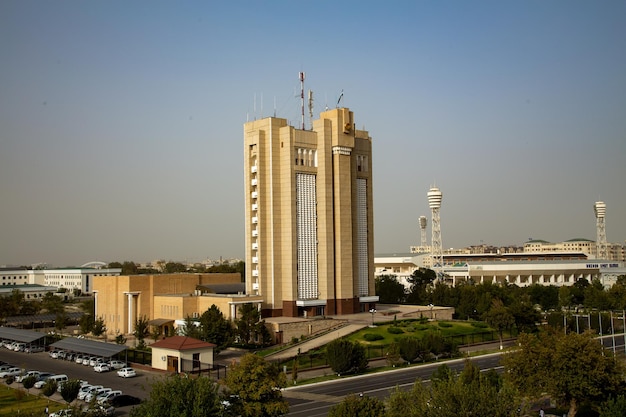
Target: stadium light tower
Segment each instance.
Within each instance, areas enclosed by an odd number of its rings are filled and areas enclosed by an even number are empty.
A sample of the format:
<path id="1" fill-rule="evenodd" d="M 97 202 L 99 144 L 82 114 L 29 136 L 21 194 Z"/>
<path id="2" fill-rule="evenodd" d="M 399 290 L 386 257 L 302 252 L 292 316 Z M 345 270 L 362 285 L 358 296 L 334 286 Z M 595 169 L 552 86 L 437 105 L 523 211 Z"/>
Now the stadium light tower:
<path id="1" fill-rule="evenodd" d="M 427 220 L 426 216 L 420 216 L 419 219 L 419 223 L 421 234 L 421 247 L 424 248 L 427 246 L 427 233 L 426 235 Z"/>
<path id="2" fill-rule="evenodd" d="M 596 249 L 597 247 L 597 259 L 608 259 L 606 236 L 605 222 L 606 210 L 606 205 L 603 201 L 599 201 L 594 203 L 594 210 L 596 218 L 597 234 Z"/>
<path id="3" fill-rule="evenodd" d="M 442 193 L 438 188 L 433 186 L 430 189 L 427 194 L 430 210 L 431 208 L 432 222 L 431 252 L 432 266 L 436 273 L 438 279 L 443 279 L 443 254 L 440 223 L 440 211 L 442 199 Z"/>

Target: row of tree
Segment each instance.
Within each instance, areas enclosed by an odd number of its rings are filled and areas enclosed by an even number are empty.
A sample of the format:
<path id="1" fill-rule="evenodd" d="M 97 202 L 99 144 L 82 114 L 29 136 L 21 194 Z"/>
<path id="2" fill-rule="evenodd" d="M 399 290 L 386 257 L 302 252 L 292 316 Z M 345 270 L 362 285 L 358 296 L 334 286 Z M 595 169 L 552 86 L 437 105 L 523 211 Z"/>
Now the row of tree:
<path id="1" fill-rule="evenodd" d="M 519 349 L 503 357 L 504 374 L 500 375 L 493 370 L 482 372 L 467 359 L 463 371 L 457 375 L 444 364 L 434 373 L 429 384 L 417 381 L 409 392 L 398 388 L 385 401 L 372 397 L 351 395 L 330 410 L 329 417 L 349 417 L 357 415 L 361 417 L 442 417 L 475 416 L 510 417 L 530 414 L 533 404 L 547 395 L 559 406 L 567 409 L 569 417 L 575 417 L 582 407 L 593 410 L 601 417 L 624 417 L 626 410 L 626 397 L 622 394 L 626 384 L 624 378 L 624 365 L 603 349 L 602 345 L 589 333 L 580 334 L 546 331 L 531 335 L 525 334 L 519 338 Z"/>
<path id="2" fill-rule="evenodd" d="M 154 267 L 144 268 L 134 262 L 130 261 L 123 262 L 112 262 L 108 264 L 108 268 L 121 268 L 121 275 L 156 274 L 160 274 L 183 273 L 187 272 L 192 273 L 240 273 L 243 281 L 245 274 L 245 263 L 242 261 L 232 264 L 223 264 L 208 266 L 201 264 L 188 265 L 178 262 L 173 262 L 159 261 Z"/>
<path id="3" fill-rule="evenodd" d="M 579 279 L 574 285 L 557 287 L 550 285 L 533 284 L 527 287 L 519 287 L 513 284 L 494 284 L 490 282 L 476 284 L 472 281 L 463 282 L 453 287 L 443 283 L 433 283 L 436 277 L 435 272 L 429 269 L 419 268 L 407 279 L 410 285 L 408 289 L 393 275 L 383 275 L 375 279 L 376 292 L 381 303 L 390 304 L 402 303 L 427 305 L 431 303 L 435 305 L 454 307 L 458 318 L 467 319 L 467 318 L 480 319 L 490 309 L 494 299 L 500 299 L 506 307 L 521 308 L 523 304 L 531 307 L 538 306 L 545 311 L 566 308 L 580 308 L 606 310 L 626 310 L 626 275 L 620 276 L 615 284 L 607 289 L 597 279 L 590 283 L 587 279 Z"/>

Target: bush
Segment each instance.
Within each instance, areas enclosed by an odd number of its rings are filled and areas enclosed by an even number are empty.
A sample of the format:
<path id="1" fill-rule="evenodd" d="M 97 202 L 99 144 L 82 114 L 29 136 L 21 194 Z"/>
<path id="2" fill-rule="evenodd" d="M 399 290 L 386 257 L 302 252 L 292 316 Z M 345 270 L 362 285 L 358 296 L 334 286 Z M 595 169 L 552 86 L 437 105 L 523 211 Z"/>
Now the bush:
<path id="1" fill-rule="evenodd" d="M 7 385 L 11 385 L 15 380 L 16 379 L 12 376 L 8 376 L 5 380 L 5 382 Z"/>
<path id="2" fill-rule="evenodd" d="M 404 330 L 399 327 L 391 326 L 387 328 L 387 331 L 392 334 L 400 334 L 404 333 Z"/>
<path id="3" fill-rule="evenodd" d="M 442 328 L 448 328 L 452 327 L 452 324 L 451 323 L 443 322 L 438 322 L 438 326 Z"/>
<path id="4" fill-rule="evenodd" d="M 384 339 L 383 335 L 371 333 L 366 333 L 363 335 L 363 339 L 367 341 L 371 342 Z"/>
<path id="5" fill-rule="evenodd" d="M 415 331 L 422 331 L 427 330 L 431 328 L 429 325 L 419 325 L 414 328 Z"/>
<path id="6" fill-rule="evenodd" d="M 482 322 L 472 322 L 471 325 L 473 327 L 483 329 L 488 327 L 488 325 L 486 323 Z"/>
<path id="7" fill-rule="evenodd" d="M 366 369 L 368 364 L 364 346 L 357 342 L 352 342 L 346 339 L 335 339 L 326 345 L 326 351 L 328 363 L 332 370 L 339 374 L 351 373 L 352 372 L 358 373 Z"/>

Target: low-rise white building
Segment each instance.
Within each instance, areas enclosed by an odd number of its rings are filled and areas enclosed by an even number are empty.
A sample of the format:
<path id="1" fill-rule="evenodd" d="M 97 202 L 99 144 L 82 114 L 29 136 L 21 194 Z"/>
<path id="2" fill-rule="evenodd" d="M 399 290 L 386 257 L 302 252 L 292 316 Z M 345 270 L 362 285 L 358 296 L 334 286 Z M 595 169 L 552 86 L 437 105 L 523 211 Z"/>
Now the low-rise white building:
<path id="1" fill-rule="evenodd" d="M 121 268 L 84 268 L 47 269 L 42 269 L 4 268 L 0 269 L 0 288 L 5 287 L 10 287 L 19 289 L 25 285 L 37 285 L 52 288 L 54 293 L 57 289 L 63 288 L 67 290 L 71 293 L 74 289 L 78 289 L 83 293 L 91 293 L 93 277 L 100 276 L 119 276 L 121 272 Z"/>

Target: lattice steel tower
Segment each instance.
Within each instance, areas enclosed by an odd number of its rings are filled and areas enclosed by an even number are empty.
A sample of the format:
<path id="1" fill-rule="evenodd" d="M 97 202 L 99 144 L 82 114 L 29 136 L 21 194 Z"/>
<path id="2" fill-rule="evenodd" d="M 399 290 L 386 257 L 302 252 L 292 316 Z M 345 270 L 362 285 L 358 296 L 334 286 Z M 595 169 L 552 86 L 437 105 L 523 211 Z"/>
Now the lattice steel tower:
<path id="1" fill-rule="evenodd" d="M 606 205 L 603 201 L 599 201 L 594 203 L 594 210 L 596 218 L 597 234 L 597 240 L 596 244 L 597 250 L 597 259 L 608 259 L 606 236 L 605 221 L 606 209 Z"/>
<path id="2" fill-rule="evenodd" d="M 442 192 L 436 187 L 431 187 L 427 195 L 432 216 L 431 222 L 432 222 L 431 228 L 432 232 L 431 243 L 431 256 L 433 269 L 437 274 L 437 276 L 440 280 L 443 276 L 443 254 L 440 223 L 440 211 L 442 199 Z"/>
<path id="3" fill-rule="evenodd" d="M 426 235 L 427 220 L 426 216 L 421 216 L 419 217 L 419 221 L 421 236 L 421 247 L 424 248 L 427 246 L 427 233 Z"/>

